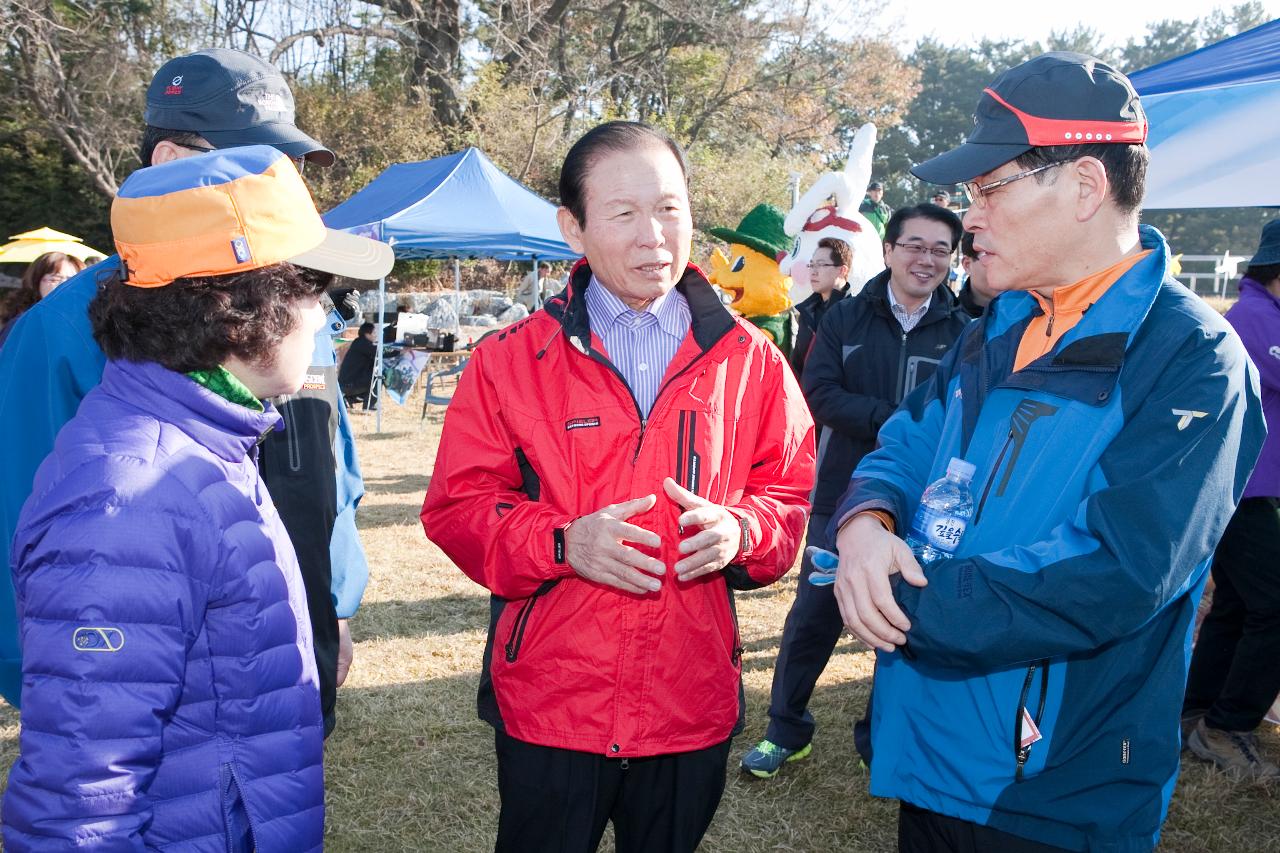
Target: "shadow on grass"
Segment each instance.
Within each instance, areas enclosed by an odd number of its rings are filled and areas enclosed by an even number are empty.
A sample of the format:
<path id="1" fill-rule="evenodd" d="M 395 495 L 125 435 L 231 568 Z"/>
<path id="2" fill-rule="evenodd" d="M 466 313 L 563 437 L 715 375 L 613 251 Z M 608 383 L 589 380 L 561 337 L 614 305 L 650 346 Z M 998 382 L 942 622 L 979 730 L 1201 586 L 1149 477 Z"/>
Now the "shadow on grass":
<path id="1" fill-rule="evenodd" d="M 424 495 L 431 482 L 431 476 L 420 474 L 408 474 L 398 477 L 364 478 L 366 494 L 411 494 Z"/>
<path id="2" fill-rule="evenodd" d="M 744 646 L 744 652 L 752 652 L 751 645 L 759 646 L 753 651 L 768 651 L 770 654 L 743 658 L 743 672 L 752 672 L 762 670 L 771 670 L 775 667 L 778 651 L 778 638 L 771 642 L 755 643 Z M 859 655 L 868 651 L 866 647 L 852 642 L 841 640 L 832 652 L 832 657 L 847 655 Z"/>
<path id="3" fill-rule="evenodd" d="M 359 435 L 359 442 L 377 442 L 392 441 L 404 438 L 415 434 L 410 430 L 374 432 L 371 427 L 369 432 Z"/>
<path id="4" fill-rule="evenodd" d="M 475 717 L 476 676 L 467 674 L 389 686 L 344 689 L 339 692 L 338 729 L 326 744 L 326 777 L 328 789 L 328 851 L 445 851 L 465 853 L 493 850 L 498 810 L 492 730 Z M 859 770 L 849 734 L 852 709 L 860 711 L 867 690 L 859 681 L 818 688 L 811 704 L 820 725 L 812 758 L 788 767 L 776 780 L 762 781 L 740 775 L 737 765 L 742 753 L 762 735 L 768 698 L 763 690 L 747 690 L 749 728 L 732 746 L 726 790 L 717 815 L 700 849 L 701 853 L 738 853 L 749 850 L 783 850 L 833 853 L 892 850 L 896 810 L 866 795 L 866 773 Z M 607 832 L 602 852 L 613 849 Z"/>
<path id="5" fill-rule="evenodd" d="M 362 530 L 407 525 L 414 527 L 416 536 L 423 537 L 420 519 L 420 505 L 401 503 L 376 505 L 362 503 L 357 512 L 357 527 Z M 410 547 L 426 546 L 425 538 L 411 540 L 406 544 Z"/>
<path id="6" fill-rule="evenodd" d="M 361 605 L 357 619 L 352 619 L 351 626 L 354 641 L 453 635 L 487 628 L 489 616 L 488 596 L 481 593 L 473 595 L 456 594 L 411 601 L 396 600 L 371 602 Z"/>

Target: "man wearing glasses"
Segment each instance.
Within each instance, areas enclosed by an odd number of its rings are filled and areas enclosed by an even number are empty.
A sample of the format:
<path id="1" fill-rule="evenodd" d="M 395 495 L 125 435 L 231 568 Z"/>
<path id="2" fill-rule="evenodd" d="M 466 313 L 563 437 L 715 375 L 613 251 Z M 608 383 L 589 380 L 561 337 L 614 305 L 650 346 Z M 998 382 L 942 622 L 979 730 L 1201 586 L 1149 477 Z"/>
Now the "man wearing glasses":
<path id="1" fill-rule="evenodd" d="M 318 334 L 307 384 L 299 394 L 275 400 L 287 428 L 266 438 L 260 458 L 262 475 L 297 553 L 308 593 L 326 734 L 333 728 L 336 691 L 351 660 L 351 642 L 345 621 L 357 608 L 369 572 L 353 519 L 363 489 L 351 431 L 338 395 L 331 325 Z M 114 256 L 68 280 L 21 317 L 0 354 L 0 425 L 6 440 L 0 443 L 0 538 L 7 568 L 9 544 L 37 467 L 52 448 L 57 431 L 74 415 L 82 398 L 100 382 L 105 360 L 91 333 L 87 309 L 100 281 L 121 262 Z M 148 87 L 139 160 L 145 165 L 156 165 L 219 149 L 256 144 L 270 145 L 292 158 L 300 170 L 307 162 L 329 167 L 336 155 L 294 125 L 294 99 L 284 79 L 273 66 L 238 50 L 212 49 L 174 58 L 161 67 Z M 7 570 L 0 579 L 0 695 L 16 707 L 20 702 L 21 662 L 12 585 Z"/>
<path id="2" fill-rule="evenodd" d="M 1152 850 L 1179 770 L 1179 719 L 1191 622 L 1211 555 L 1243 491 L 1265 434 L 1255 370 L 1226 322 L 1168 275 L 1169 250 L 1159 232 L 1138 223 L 1147 162 L 1145 114 L 1128 79 L 1095 58 L 1051 52 L 1005 72 L 980 95 L 972 134 L 962 146 L 914 168 L 917 177 L 936 184 L 962 183 L 971 203 L 964 220 L 991 288 L 1000 294 L 965 332 L 928 382 L 883 426 L 877 449 L 862 460 L 834 517 L 840 560 L 834 592 L 847 629 L 879 651 L 873 707 L 871 793 L 900 800 L 899 850 Z M 974 509 L 953 555 L 920 567 L 904 542 L 923 489 L 941 476 L 954 456 L 974 464 Z"/>
<path id="3" fill-rule="evenodd" d="M 817 479 L 806 545 L 830 548 L 827 525 L 858 461 L 875 447 L 877 432 L 909 391 L 928 378 L 968 321 L 946 284 L 952 254 L 963 232 L 957 215 L 929 203 L 898 210 L 887 221 L 883 250 L 887 269 L 867 282 L 857 295 L 831 305 L 822 319 L 804 367 L 802 384 L 809 407 L 820 430 Z M 817 681 L 830 658 L 842 629 L 841 617 L 830 587 L 810 584 L 813 564 L 805 553 L 796 597 L 785 623 L 771 691 L 770 722 L 765 738 L 742 758 L 742 768 L 760 779 L 774 776 L 784 763 L 809 756 L 815 723 L 807 707 Z M 817 263 L 833 252 L 818 248 L 812 260 Z"/>

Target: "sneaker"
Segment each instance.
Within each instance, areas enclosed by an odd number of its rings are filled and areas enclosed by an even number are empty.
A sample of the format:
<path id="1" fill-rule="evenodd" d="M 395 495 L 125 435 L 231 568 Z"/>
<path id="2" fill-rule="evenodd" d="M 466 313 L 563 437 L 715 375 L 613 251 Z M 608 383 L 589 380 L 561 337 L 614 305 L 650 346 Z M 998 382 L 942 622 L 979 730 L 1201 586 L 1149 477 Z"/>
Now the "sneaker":
<path id="1" fill-rule="evenodd" d="M 1197 709 L 1185 710 L 1182 711 L 1180 726 L 1181 736 L 1181 750 L 1184 752 L 1188 750 L 1188 743 L 1190 736 L 1206 713 L 1206 709 Z"/>
<path id="2" fill-rule="evenodd" d="M 1202 718 L 1188 738 L 1188 748 L 1197 756 L 1214 764 L 1219 768 L 1238 778 L 1248 778 L 1260 780 L 1271 780 L 1280 779 L 1280 768 L 1263 758 L 1259 753 L 1254 732 L 1234 732 L 1209 728 Z"/>
<path id="3" fill-rule="evenodd" d="M 740 767 L 758 778 L 770 778 L 777 774 L 783 763 L 801 760 L 809 756 L 812 750 L 812 744 L 807 744 L 799 750 L 791 750 L 777 745 L 766 739 L 762 741 L 742 758 Z"/>

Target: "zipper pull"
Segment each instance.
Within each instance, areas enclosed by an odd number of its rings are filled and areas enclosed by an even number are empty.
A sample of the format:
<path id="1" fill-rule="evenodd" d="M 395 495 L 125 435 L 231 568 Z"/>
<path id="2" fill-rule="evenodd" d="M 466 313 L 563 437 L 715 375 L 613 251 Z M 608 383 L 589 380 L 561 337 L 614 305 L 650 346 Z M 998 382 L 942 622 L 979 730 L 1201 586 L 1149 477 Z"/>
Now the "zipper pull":
<path id="1" fill-rule="evenodd" d="M 1055 304 L 1051 298 L 1051 305 L 1049 318 L 1046 330 L 1046 337 L 1052 337 L 1052 333 L 1055 319 L 1056 319 L 1056 302 Z"/>
<path id="2" fill-rule="evenodd" d="M 620 769 L 623 771 L 627 771 L 629 768 L 629 758 L 622 758 L 620 761 Z"/>

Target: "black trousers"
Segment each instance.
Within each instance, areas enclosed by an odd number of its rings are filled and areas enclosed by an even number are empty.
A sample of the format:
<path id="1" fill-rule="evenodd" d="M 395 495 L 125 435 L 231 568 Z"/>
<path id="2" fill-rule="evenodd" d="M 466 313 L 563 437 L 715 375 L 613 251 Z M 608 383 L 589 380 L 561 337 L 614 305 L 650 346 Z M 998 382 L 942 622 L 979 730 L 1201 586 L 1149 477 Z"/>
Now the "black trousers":
<path id="1" fill-rule="evenodd" d="M 1280 499 L 1259 497 L 1244 499 L 1237 508 L 1214 555 L 1212 574 L 1215 584 L 1211 608 L 1202 625 L 1191 662 L 1184 704 L 1185 711 L 1206 710 L 1206 725 L 1227 731 L 1254 731 L 1280 692 Z"/>
<path id="2" fill-rule="evenodd" d="M 772 682 L 767 739 L 784 748 L 795 750 L 802 748 L 812 740 L 816 724 L 807 707 L 819 678 L 828 663 L 843 630 L 843 623 L 832 587 L 815 587 L 807 581 L 814 568 L 806 555 L 802 561 L 797 593 L 786 618 Z M 805 545 L 823 546 L 830 515 L 814 514 L 809 521 Z"/>
<path id="3" fill-rule="evenodd" d="M 901 801 L 898 825 L 898 853 L 1060 853 L 1066 849 L 1037 842 L 974 823 L 922 809 Z"/>
<path id="4" fill-rule="evenodd" d="M 613 821 L 617 853 L 681 853 L 695 850 L 712 821 L 724 790 L 730 741 L 698 751 L 645 758 L 614 759 L 595 754 L 533 745 L 496 731 L 495 743 L 501 804 L 496 853 L 592 853 L 597 849 L 608 821 Z"/>

